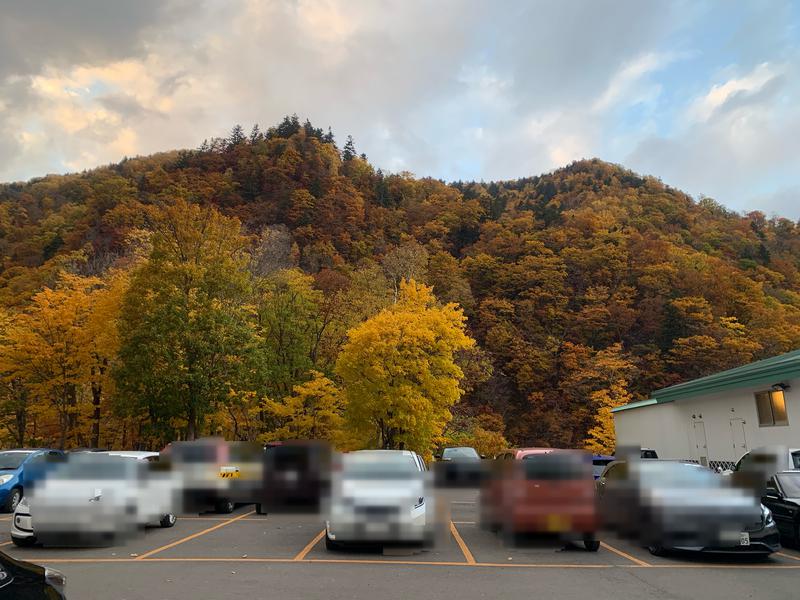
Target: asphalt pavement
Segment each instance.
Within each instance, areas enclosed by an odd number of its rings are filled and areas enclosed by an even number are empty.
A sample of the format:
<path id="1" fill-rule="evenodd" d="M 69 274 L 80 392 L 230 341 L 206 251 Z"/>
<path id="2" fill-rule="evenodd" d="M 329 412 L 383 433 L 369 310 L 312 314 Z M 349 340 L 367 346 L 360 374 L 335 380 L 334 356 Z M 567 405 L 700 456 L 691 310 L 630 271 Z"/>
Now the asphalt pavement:
<path id="1" fill-rule="evenodd" d="M 184 515 L 172 529 L 153 528 L 125 543 L 103 548 L 19 548 L 2 541 L 2 550 L 15 557 L 60 569 L 67 574 L 67 593 L 70 600 L 208 600 L 266 598 L 307 598 L 383 600 L 417 598 L 464 600 L 484 598 L 632 599 L 655 598 L 706 600 L 754 597 L 787 600 L 795 597 L 800 569 L 800 550 L 786 549 L 764 561 L 739 557 L 655 556 L 627 541 L 605 536 L 599 552 L 587 552 L 579 546 L 532 538 L 514 546 L 478 525 L 475 491 L 453 492 L 447 500 L 450 510 L 436 544 L 432 548 L 396 547 L 365 547 L 332 552 L 324 548 L 321 517 L 310 515 L 256 515 L 252 506 L 239 507 L 233 515 Z"/>

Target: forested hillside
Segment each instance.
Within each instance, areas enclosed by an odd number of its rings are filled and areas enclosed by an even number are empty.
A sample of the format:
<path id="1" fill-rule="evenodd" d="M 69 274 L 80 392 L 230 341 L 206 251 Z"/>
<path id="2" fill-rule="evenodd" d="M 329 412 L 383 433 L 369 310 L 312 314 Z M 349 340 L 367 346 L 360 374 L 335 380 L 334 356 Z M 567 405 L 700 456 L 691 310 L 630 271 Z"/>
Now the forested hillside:
<path id="1" fill-rule="evenodd" d="M 155 446 L 175 437 L 215 433 L 242 439 L 279 439 L 304 434 L 322 438 L 359 413 L 345 414 L 345 404 L 359 399 L 351 380 L 371 376 L 352 340 L 377 345 L 400 322 L 437 334 L 431 369 L 451 379 L 439 405 L 455 415 L 434 414 L 426 426 L 436 444 L 444 437 L 491 446 L 505 443 L 614 449 L 608 408 L 645 397 L 654 389 L 800 347 L 800 226 L 790 220 L 732 213 L 710 198 L 697 201 L 659 181 L 598 160 L 583 160 L 545 175 L 505 182 L 449 184 L 405 173 L 387 174 L 371 165 L 350 140 L 339 149 L 332 135 L 294 117 L 265 132 L 234 129 L 228 138 L 211 140 L 198 149 L 131 159 L 81 174 L 54 176 L 0 186 L 0 304 L 4 308 L 1 355 L 3 436 L 8 444 L 121 445 Z M 182 310 L 196 320 L 190 330 L 174 324 Z M 384 441 L 406 435 L 394 425 L 381 433 Z M 417 410 L 412 394 L 406 409 Z M 463 334 L 459 306 L 467 320 Z M 452 353 L 457 370 L 446 364 Z"/>

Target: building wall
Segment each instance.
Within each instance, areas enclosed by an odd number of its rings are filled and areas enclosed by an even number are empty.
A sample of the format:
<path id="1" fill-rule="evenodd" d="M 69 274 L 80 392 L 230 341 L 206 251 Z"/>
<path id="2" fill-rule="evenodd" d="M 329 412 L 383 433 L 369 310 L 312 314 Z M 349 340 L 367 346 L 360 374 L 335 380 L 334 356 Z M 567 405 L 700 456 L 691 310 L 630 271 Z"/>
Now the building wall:
<path id="1" fill-rule="evenodd" d="M 760 446 L 778 445 L 800 448 L 800 379 L 787 382 L 792 386 L 784 392 L 789 426 L 760 427 L 754 393 L 769 389 L 769 384 L 737 389 L 664 404 L 651 405 L 614 413 L 618 447 L 633 445 L 654 448 L 661 458 L 694 460 L 725 466 L 738 460 L 745 452 Z"/>

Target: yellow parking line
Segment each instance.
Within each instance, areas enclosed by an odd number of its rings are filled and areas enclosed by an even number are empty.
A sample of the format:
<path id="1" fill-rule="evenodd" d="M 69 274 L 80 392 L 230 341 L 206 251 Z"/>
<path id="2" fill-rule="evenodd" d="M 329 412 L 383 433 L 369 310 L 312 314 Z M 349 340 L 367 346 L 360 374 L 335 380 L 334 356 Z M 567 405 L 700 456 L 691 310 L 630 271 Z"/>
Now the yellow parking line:
<path id="1" fill-rule="evenodd" d="M 13 541 L 9 541 L 1 543 L 0 542 L 0 547 L 4 547 L 13 544 Z"/>
<path id="2" fill-rule="evenodd" d="M 327 530 L 323 529 L 291 560 L 296 561 L 300 561 L 304 560 L 306 556 L 321 539 L 325 534 Z"/>
<path id="3" fill-rule="evenodd" d="M 643 565 L 631 564 L 620 565 L 606 564 L 558 564 L 536 563 L 477 563 L 471 564 L 464 562 L 363 559 L 305 559 L 298 561 L 292 558 L 283 558 L 195 557 L 191 558 L 171 557 L 147 558 L 144 562 L 216 562 L 225 563 L 229 562 L 244 563 L 300 563 L 344 564 L 422 566 L 432 566 L 482 568 L 553 569 L 640 569 Z M 740 564 L 703 564 L 676 563 L 651 565 L 648 568 L 675 569 L 759 569 L 800 570 L 800 565 Z M 142 562 L 137 558 L 37 558 L 37 563 L 131 563 Z"/>
<path id="4" fill-rule="evenodd" d="M 137 557 L 136 560 L 143 560 L 153 555 L 176 546 L 226 526 L 230 524 L 254 513 L 256 511 L 251 511 L 227 520 L 223 522 L 191 535 L 187 536 L 176 541 L 145 553 Z"/>
<path id="5" fill-rule="evenodd" d="M 800 556 L 796 556 L 782 552 L 775 552 L 774 554 L 777 556 L 782 556 L 780 557 L 788 558 L 793 560 L 800 561 Z"/>
<path id="6" fill-rule="evenodd" d="M 600 544 L 602 547 L 618 555 L 631 561 L 637 565 L 643 567 L 651 567 L 651 564 L 636 558 L 631 555 L 620 550 L 606 543 L 601 541 Z"/>
<path id="7" fill-rule="evenodd" d="M 473 555 L 461 536 L 456 527 L 454 523 L 451 520 L 450 525 L 450 531 L 461 550 L 467 563 L 472 565 L 476 563 L 475 559 Z"/>

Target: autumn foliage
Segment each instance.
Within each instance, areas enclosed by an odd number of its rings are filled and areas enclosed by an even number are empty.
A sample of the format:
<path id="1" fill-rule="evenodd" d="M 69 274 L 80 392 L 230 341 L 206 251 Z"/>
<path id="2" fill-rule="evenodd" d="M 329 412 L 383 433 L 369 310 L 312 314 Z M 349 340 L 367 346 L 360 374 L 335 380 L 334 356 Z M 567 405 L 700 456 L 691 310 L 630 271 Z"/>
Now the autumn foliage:
<path id="1" fill-rule="evenodd" d="M 338 444 L 420 448 L 468 440 L 490 452 L 504 443 L 614 450 L 611 408 L 646 396 L 655 389 L 800 347 L 800 226 L 787 219 L 732 213 L 710 198 L 695 200 L 655 179 L 597 160 L 580 161 L 548 174 L 501 183 L 445 182 L 376 170 L 351 142 L 340 151 L 331 134 L 290 116 L 272 129 L 207 141 L 198 149 L 130 159 L 94 171 L 0 185 L 0 436 L 7 445 L 157 447 L 168 440 L 207 434 L 255 440 L 305 435 L 335 439 Z"/>

